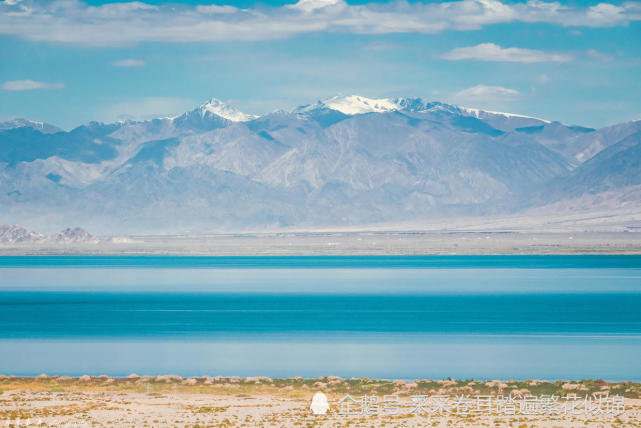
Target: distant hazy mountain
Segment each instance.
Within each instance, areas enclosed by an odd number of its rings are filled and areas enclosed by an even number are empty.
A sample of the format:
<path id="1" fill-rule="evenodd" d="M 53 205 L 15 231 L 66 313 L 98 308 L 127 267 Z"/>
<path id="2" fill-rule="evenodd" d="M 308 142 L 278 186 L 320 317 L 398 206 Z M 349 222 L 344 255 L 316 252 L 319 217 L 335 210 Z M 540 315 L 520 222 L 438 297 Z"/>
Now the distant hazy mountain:
<path id="1" fill-rule="evenodd" d="M 414 98 L 372 99 L 358 96 L 337 96 L 286 112 L 279 111 L 256 118 L 214 99 L 180 116 L 140 122 L 91 123 L 66 132 L 42 125 L 41 130 L 25 121 L 13 121 L 25 125 L 0 127 L 0 223 L 20 223 L 51 232 L 73 222 L 100 233 L 187 233 L 290 227 L 340 226 L 514 212 L 602 191 L 615 192 L 639 184 L 641 151 L 639 143 L 641 120 L 597 130 L 513 114 L 477 110 Z"/>
<path id="2" fill-rule="evenodd" d="M 78 227 L 74 228 L 69 228 L 49 236 L 46 236 L 32 231 L 18 225 L 0 225 L 0 244 L 52 243 L 94 243 L 100 241 L 83 229 Z"/>
<path id="3" fill-rule="evenodd" d="M 5 130 L 18 128 L 25 127 L 32 128 L 45 134 L 54 133 L 62 131 L 63 130 L 50 124 L 42 122 L 32 121 L 24 119 L 17 118 L 9 121 L 4 122 L 0 122 L 0 130 Z"/>
<path id="4" fill-rule="evenodd" d="M 560 200 L 572 195 L 597 194 L 604 192 L 620 190 L 641 184 L 641 130 L 631 135 L 627 136 L 618 142 L 610 145 L 579 166 L 566 176 L 554 180 L 543 188 L 547 200 L 553 199 Z"/>
<path id="5" fill-rule="evenodd" d="M 17 225 L 0 225 L 0 243 L 7 244 L 24 243 L 28 243 L 42 241 L 45 237 L 21 226 Z"/>

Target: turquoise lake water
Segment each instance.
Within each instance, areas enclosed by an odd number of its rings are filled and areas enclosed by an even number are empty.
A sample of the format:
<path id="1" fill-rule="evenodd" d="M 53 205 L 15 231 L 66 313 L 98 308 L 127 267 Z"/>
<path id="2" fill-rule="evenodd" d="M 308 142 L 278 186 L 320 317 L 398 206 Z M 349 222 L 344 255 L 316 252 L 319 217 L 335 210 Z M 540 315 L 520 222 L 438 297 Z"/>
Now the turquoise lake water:
<path id="1" fill-rule="evenodd" d="M 268 376 L 277 377 L 335 375 L 345 377 L 414 378 L 506 378 L 641 380 L 641 256 L 434 256 L 396 257 L 276 257 L 36 256 L 32 257 L 0 257 L 0 373 L 20 375 L 149 374 Z"/>

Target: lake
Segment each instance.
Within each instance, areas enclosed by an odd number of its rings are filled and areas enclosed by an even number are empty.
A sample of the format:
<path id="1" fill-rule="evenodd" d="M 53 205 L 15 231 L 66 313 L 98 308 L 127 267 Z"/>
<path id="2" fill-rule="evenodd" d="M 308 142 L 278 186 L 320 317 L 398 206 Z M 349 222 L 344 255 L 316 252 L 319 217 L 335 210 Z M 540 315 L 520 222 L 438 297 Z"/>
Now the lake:
<path id="1" fill-rule="evenodd" d="M 384 378 L 567 379 L 596 378 L 641 381 L 641 256 L 453 256 L 251 257 L 95 256 L 0 257 L 0 373 L 19 375 L 100 375 L 156 374 L 293 377 L 329 375 Z"/>

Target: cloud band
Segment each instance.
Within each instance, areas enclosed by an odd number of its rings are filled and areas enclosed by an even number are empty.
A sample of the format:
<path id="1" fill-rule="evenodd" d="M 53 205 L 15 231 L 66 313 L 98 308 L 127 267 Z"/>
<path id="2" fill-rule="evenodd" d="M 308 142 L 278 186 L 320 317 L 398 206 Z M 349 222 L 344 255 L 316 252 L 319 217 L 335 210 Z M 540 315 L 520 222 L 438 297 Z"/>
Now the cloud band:
<path id="1" fill-rule="evenodd" d="M 441 58 L 448 60 L 472 60 L 498 62 L 512 62 L 527 63 L 550 62 L 567 62 L 572 60 L 572 56 L 560 53 L 548 52 L 538 50 L 519 48 L 504 48 L 492 43 L 484 43 L 476 46 L 456 48 L 444 54 Z"/>
<path id="2" fill-rule="evenodd" d="M 441 3 L 409 3 L 402 1 L 350 5 L 341 0 L 301 0 L 297 3 L 280 7 L 259 6 L 249 9 L 242 9 L 231 6 L 152 5 L 141 2 L 111 3 L 93 7 L 79 0 L 5 0 L 0 3 L 0 33 L 38 41 L 104 46 L 120 45 L 141 42 L 180 42 L 254 40 L 285 38 L 312 32 L 337 32 L 362 34 L 411 33 L 436 33 L 451 30 L 476 30 L 488 25 L 513 22 L 534 23 L 538 22 L 581 27 L 601 27 L 624 26 L 641 19 L 641 2 L 625 2 L 620 5 L 605 3 L 587 7 L 562 5 L 557 2 L 534 0 L 518 3 L 504 3 L 498 0 L 460 0 Z"/>
<path id="3" fill-rule="evenodd" d="M 16 80 L 14 81 L 7 81 L 2 84 L 0 88 L 7 91 L 22 91 L 44 89 L 61 89 L 66 86 L 62 83 L 51 83 L 38 81 L 28 80 Z"/>

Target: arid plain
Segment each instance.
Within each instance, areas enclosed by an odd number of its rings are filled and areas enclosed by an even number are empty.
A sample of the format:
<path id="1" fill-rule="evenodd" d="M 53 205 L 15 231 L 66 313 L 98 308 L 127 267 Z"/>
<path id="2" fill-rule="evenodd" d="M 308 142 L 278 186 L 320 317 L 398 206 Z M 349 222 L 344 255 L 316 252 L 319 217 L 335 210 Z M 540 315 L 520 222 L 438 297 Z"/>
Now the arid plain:
<path id="1" fill-rule="evenodd" d="M 445 427 L 449 426 L 472 427 L 486 426 L 491 427 L 638 427 L 641 423 L 641 383 L 610 383 L 602 381 L 550 382 L 532 380 L 516 381 L 428 380 L 400 381 L 360 379 L 342 379 L 337 377 L 272 379 L 266 377 L 240 378 L 207 377 L 185 378 L 170 375 L 151 377 L 132 375 L 126 378 L 113 378 L 108 376 L 71 378 L 42 376 L 35 378 L 18 378 L 4 375 L 0 380 L 0 421 L 7 426 L 78 427 L 254 427 Z M 473 397 L 477 394 L 518 397 L 542 395 L 592 397 L 594 404 L 599 397 L 620 395 L 625 399 L 623 412 L 586 414 L 580 412 L 551 414 L 500 414 L 470 411 L 468 415 L 458 414 L 455 408 L 433 414 L 417 411 L 411 397 L 424 395 L 467 396 Z M 359 414 L 359 408 L 354 408 L 354 414 L 344 414 L 338 402 L 347 395 L 353 397 L 395 395 L 400 400 L 394 415 L 381 408 L 368 414 Z M 323 391 L 329 397 L 330 409 L 325 416 L 313 416 L 309 409 L 311 396 L 317 391 Z"/>

